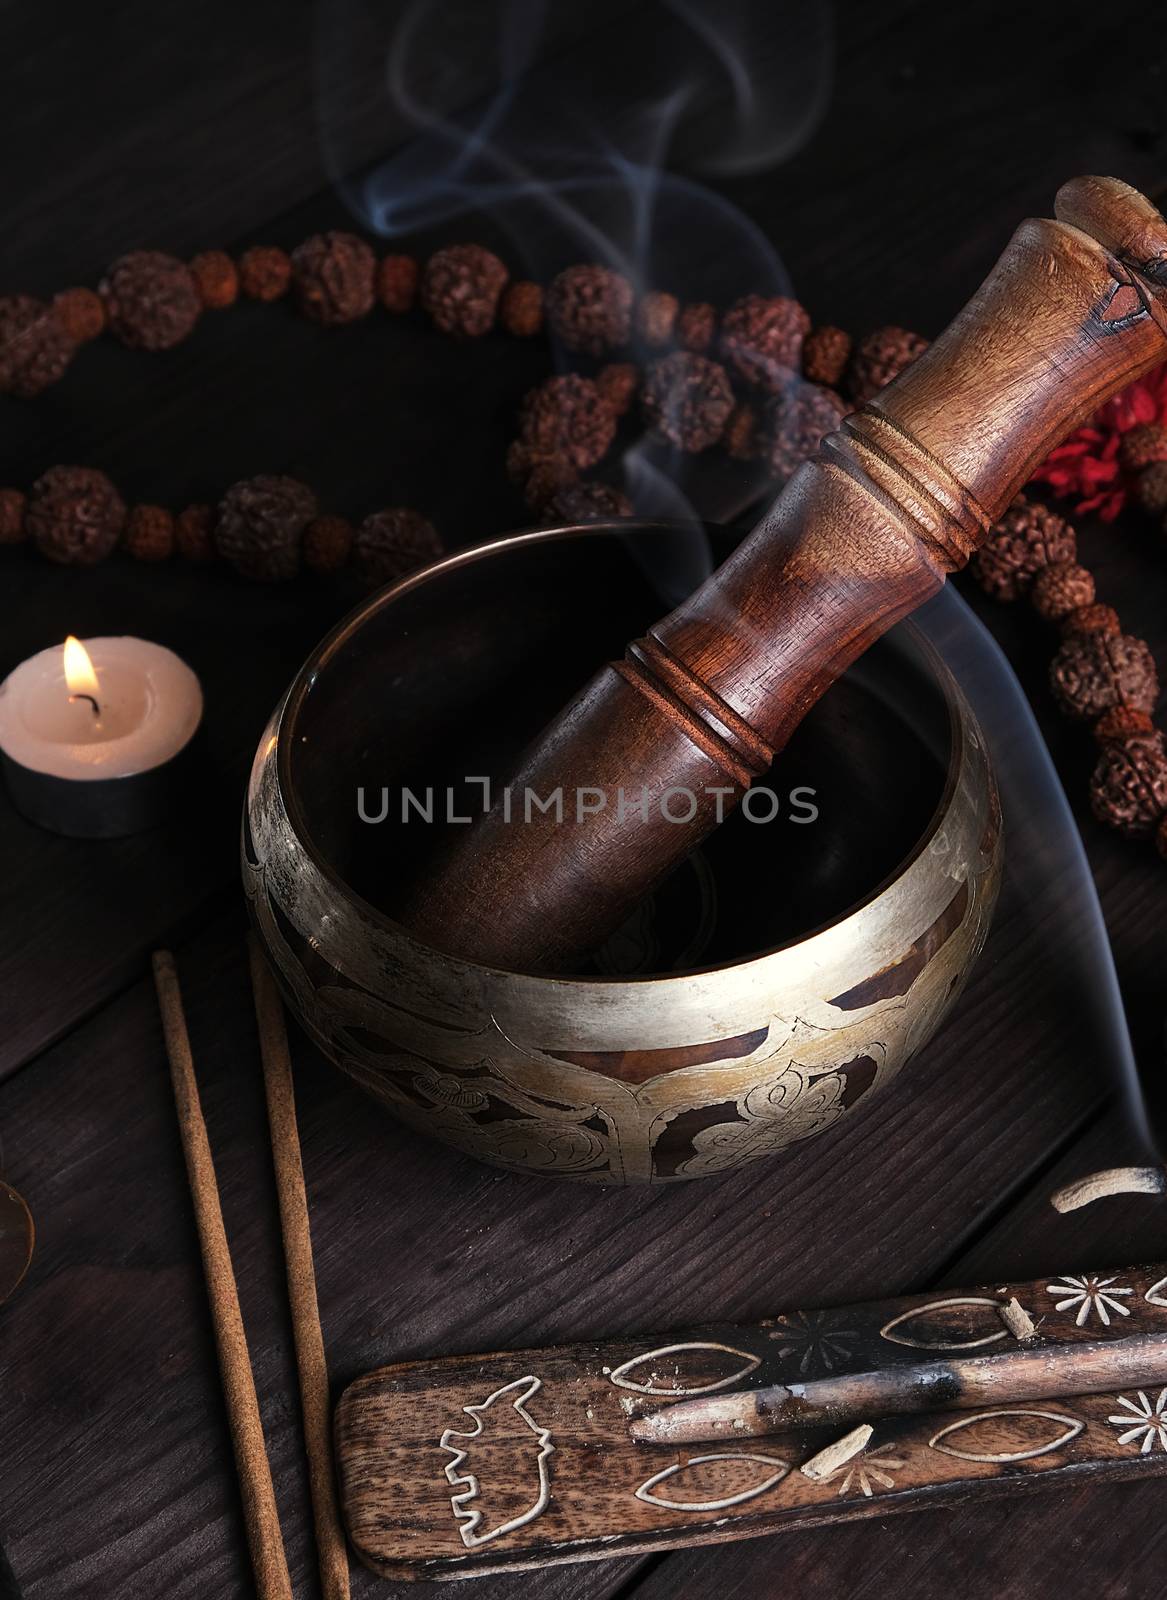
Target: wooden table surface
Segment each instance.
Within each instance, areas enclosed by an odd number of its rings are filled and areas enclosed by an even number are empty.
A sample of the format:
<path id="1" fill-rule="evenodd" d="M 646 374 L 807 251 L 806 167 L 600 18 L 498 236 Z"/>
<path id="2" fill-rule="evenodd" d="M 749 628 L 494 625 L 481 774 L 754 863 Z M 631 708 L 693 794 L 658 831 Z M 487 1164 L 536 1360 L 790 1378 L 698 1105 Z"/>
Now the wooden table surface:
<path id="1" fill-rule="evenodd" d="M 209 772 L 189 812 L 155 835 L 95 845 L 37 833 L 0 797 L 0 1172 L 28 1197 L 40 1235 L 31 1275 L 0 1317 L 0 1592 L 38 1600 L 214 1600 L 251 1593 L 241 1517 L 147 959 L 159 942 L 177 949 L 298 1595 L 317 1594 L 235 858 L 241 783 L 263 719 L 307 649 L 353 598 L 340 584 L 250 588 L 222 570 L 140 569 L 119 558 L 92 572 L 57 570 L 21 551 L 0 551 L 0 672 L 66 633 L 131 632 L 168 642 L 197 667 L 208 692 Z M 1084 1024 L 1089 986 L 1065 960 L 1055 903 L 1011 895 L 956 1016 L 884 1099 L 839 1131 L 747 1171 L 661 1191 L 595 1191 L 499 1174 L 405 1133 L 296 1038 L 296 1070 L 326 1340 L 335 1386 L 386 1360 L 684 1325 L 1006 1275 L 1078 1270 L 1167 1253 L 1167 1207 L 1130 1199 L 1059 1219 L 1044 1198 L 1055 1183 L 1133 1153 L 1104 1035 Z M 893 0 L 838 8 L 821 121 L 778 166 L 724 178 L 719 189 L 772 239 L 811 314 L 859 330 L 893 320 L 934 334 L 964 302 L 1022 216 L 1048 213 L 1058 182 L 1077 171 L 1111 171 L 1153 191 L 1167 178 L 1163 101 L 1167 42 L 1130 0 L 1095 13 L 990 0 L 968 9 Z M 0 8 L 0 85 L 5 113 L 3 291 L 92 282 L 121 250 L 292 242 L 349 217 L 328 173 L 396 146 L 406 131 L 377 95 L 382 38 L 401 11 L 259 3 L 89 8 L 52 1 Z M 325 332 L 276 307 L 212 317 L 173 355 L 149 358 L 104 342 L 37 403 L 1 402 L 0 483 L 24 486 L 58 460 L 102 465 L 134 500 L 212 499 L 233 479 L 259 471 L 294 471 L 344 513 L 411 502 L 463 545 L 524 521 L 500 464 L 519 396 L 546 369 L 547 351 L 497 337 L 460 349 L 412 321 Z M 481 1598 L 802 1596 L 1145 1597 L 1162 1592 L 1167 1546 L 1162 1480 L 887 1518 L 713 1549 L 479 1581 Z M 991 608 L 965 586 L 1020 674 L 1079 818 L 1111 938 L 1135 1048 L 1148 1075 L 1163 1075 L 1165 873 L 1151 851 L 1104 835 L 1083 810 L 1089 742 L 1053 715 L 1044 681 L 1050 643 L 1030 614 Z M 1167 658 L 1167 550 L 1126 526 L 1084 538 L 1104 597 Z M 556 7 L 548 50 L 590 72 L 653 60 L 657 5 Z M 749 55 L 763 95 L 782 84 L 824 14 L 807 5 L 765 8 Z M 470 218 L 407 242 L 490 236 L 490 223 Z M 471 43 L 481 9 L 460 7 L 449 37 Z M 1043 819 L 1013 816 L 1013 837 L 1029 850 Z M 355 1595 L 396 1592 L 357 1570 Z"/>

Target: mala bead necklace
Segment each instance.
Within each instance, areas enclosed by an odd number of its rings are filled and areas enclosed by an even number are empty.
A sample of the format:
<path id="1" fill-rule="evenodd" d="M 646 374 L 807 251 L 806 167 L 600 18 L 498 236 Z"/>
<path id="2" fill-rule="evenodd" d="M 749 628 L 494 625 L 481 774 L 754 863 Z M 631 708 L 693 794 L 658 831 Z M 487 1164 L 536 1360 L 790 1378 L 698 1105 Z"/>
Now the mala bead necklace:
<path id="1" fill-rule="evenodd" d="M 1088 723 L 1101 752 L 1090 781 L 1091 809 L 1098 820 L 1130 838 L 1154 836 L 1160 854 L 1167 860 L 1167 745 L 1151 719 L 1160 692 L 1155 660 L 1145 641 L 1123 632 L 1115 609 L 1097 601 L 1094 576 L 1078 562 L 1076 534 L 1070 524 L 1049 508 L 1020 496 L 998 522 L 993 534 L 974 559 L 973 572 L 983 588 L 995 598 L 1009 602 L 1027 595 L 1040 618 L 1060 628 L 1062 639 L 1050 666 L 1050 685 L 1059 709 L 1068 717 Z"/>
<path id="2" fill-rule="evenodd" d="M 138 560 L 161 563 L 176 554 L 196 563 L 225 558 L 242 576 L 267 581 L 287 580 L 304 568 L 316 574 L 332 574 L 349 565 L 369 584 L 383 584 L 405 575 L 441 555 L 445 546 L 431 523 L 411 508 L 392 508 L 371 513 L 355 528 L 343 517 L 320 513 L 314 491 L 291 477 L 259 474 L 229 488 L 217 510 L 207 505 L 191 505 L 176 515 L 159 505 L 136 505 L 129 510 L 112 481 L 98 469 L 57 465 L 36 480 L 27 497 L 13 488 L 0 490 L 0 544 L 12 544 L 28 537 L 44 557 L 60 565 L 95 565 L 119 547 Z"/>
<path id="3" fill-rule="evenodd" d="M 188 263 L 159 251 L 133 251 L 113 263 L 97 290 L 71 287 L 48 302 L 24 294 L 0 298 L 0 391 L 29 399 L 61 379 L 79 348 L 107 332 L 133 349 L 164 352 L 191 336 L 204 312 L 225 311 L 242 299 L 271 304 L 291 295 L 302 315 L 327 328 L 365 319 L 377 306 L 398 317 L 420 306 L 441 333 L 463 340 L 483 338 L 498 324 L 513 338 L 531 339 L 546 330 L 567 350 L 601 363 L 593 376 L 570 371 L 547 379 L 526 395 L 506 461 L 507 475 L 544 520 L 579 522 L 633 514 L 619 489 L 582 475 L 602 463 L 635 403 L 652 435 L 685 454 L 720 447 L 737 462 L 763 462 L 778 481 L 792 474 L 852 407 L 866 402 L 921 354 L 928 341 L 897 325 L 876 329 L 857 342 L 835 325 L 813 326 L 805 308 L 788 296 L 745 295 L 724 312 L 655 289 L 639 296 L 620 273 L 596 263 L 567 267 L 547 285 L 514 279 L 495 252 L 475 243 L 439 248 L 423 265 L 405 252 L 382 256 L 356 234 L 334 231 L 312 236 L 292 251 L 253 245 L 235 260 L 224 251 L 204 250 Z M 176 514 L 158 505 L 127 506 L 113 483 L 97 469 L 60 465 L 45 472 L 29 490 L 0 489 L 0 544 L 27 539 L 56 563 L 94 564 L 119 547 L 140 561 L 227 559 L 245 577 L 285 581 L 302 569 L 325 575 L 350 567 L 369 583 L 389 582 L 442 553 L 434 526 L 409 507 L 375 511 L 358 524 L 321 510 L 312 489 L 288 476 L 261 474 L 229 487 L 218 507 L 190 505 Z M 1167 749 L 1151 718 L 1160 686 L 1147 643 L 1124 633 L 1114 609 L 1097 602 L 1093 575 L 1078 563 L 1075 531 L 1051 509 L 1022 496 L 1008 509 L 973 564 L 985 592 L 1008 603 L 1028 594 L 1037 613 L 1063 633 L 1049 673 L 1053 693 L 1064 714 L 1089 723 L 1101 750 L 1089 790 L 1095 816 L 1130 837 L 1153 834 L 1167 858 Z M 1112 433 L 1090 424 L 1057 449 L 1037 474 L 1059 493 L 1082 492 L 1105 519 L 1116 514 L 1128 490 L 1148 514 L 1167 520 L 1167 368 L 1104 407 Z M 633 338 L 652 355 L 645 369 L 617 357 Z"/>
<path id="4" fill-rule="evenodd" d="M 497 324 L 514 337 L 532 339 L 546 329 L 568 350 L 600 361 L 623 350 L 632 337 L 655 356 L 644 373 L 632 362 L 609 359 L 592 377 L 572 372 L 550 379 L 527 395 L 506 464 L 509 478 L 543 517 L 630 515 L 632 507 L 618 488 L 581 479 L 602 461 L 638 396 L 644 421 L 655 437 L 688 454 L 721 445 L 733 460 L 765 463 L 777 478 L 787 477 L 849 408 L 831 385 L 846 383 L 852 396 L 892 377 L 925 347 L 925 341 L 896 327 L 877 330 L 853 352 L 849 335 L 832 326 L 814 330 L 803 306 L 787 296 L 744 295 L 721 318 L 709 302 L 684 303 L 667 291 L 651 290 L 637 297 L 629 280 L 606 265 L 568 266 L 547 285 L 515 279 L 495 252 L 475 243 L 444 247 L 422 264 L 404 252 L 377 257 L 367 240 L 337 229 L 312 236 L 292 250 L 253 245 L 235 259 L 222 250 L 203 250 L 188 263 L 158 250 L 133 251 L 114 261 L 97 289 L 67 288 L 49 303 L 24 294 L 0 298 L 0 391 L 31 398 L 61 379 L 80 347 L 106 333 L 136 351 L 165 352 L 192 336 L 204 312 L 224 312 L 241 300 L 270 304 L 290 296 L 301 313 L 324 328 L 363 320 L 378 306 L 396 316 L 420 306 L 440 332 L 460 340 L 482 338 Z M 18 490 L 0 491 L 0 543 L 29 537 L 44 556 L 61 563 L 93 564 L 119 548 L 141 561 L 226 559 L 244 576 L 278 582 L 305 568 L 321 575 L 351 565 L 371 582 L 400 574 L 406 561 L 431 558 L 441 547 L 428 521 L 405 509 L 376 514 L 354 529 L 339 517 L 319 514 L 312 491 L 288 478 L 263 474 L 231 487 L 216 510 L 196 504 L 175 514 L 157 506 L 126 507 L 111 483 L 93 469 L 63 466 L 42 476 L 25 502 Z M 735 393 L 735 381 L 762 394 L 760 407 Z"/>

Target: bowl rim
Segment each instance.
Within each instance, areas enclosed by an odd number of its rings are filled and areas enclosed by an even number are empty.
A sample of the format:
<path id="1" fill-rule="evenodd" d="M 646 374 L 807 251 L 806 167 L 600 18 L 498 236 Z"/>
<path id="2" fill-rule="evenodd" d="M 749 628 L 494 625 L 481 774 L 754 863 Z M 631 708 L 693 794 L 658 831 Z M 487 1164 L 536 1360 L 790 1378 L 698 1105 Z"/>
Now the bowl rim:
<path id="1" fill-rule="evenodd" d="M 446 572 L 475 563 L 495 553 L 592 534 L 665 533 L 692 530 L 691 521 L 631 517 L 521 529 L 459 549 L 379 589 L 357 604 L 319 641 L 297 671 L 274 715 L 274 752 L 279 799 L 297 843 L 322 879 L 383 931 L 400 935 L 449 964 L 498 977 L 550 984 L 616 987 L 685 982 L 727 968 L 746 969 L 799 947 L 863 913 L 907 875 L 937 835 L 948 815 L 965 758 L 966 725 L 975 722 L 975 715 L 961 693 L 955 677 L 935 647 L 910 617 L 900 621 L 942 693 L 948 717 L 949 754 L 942 792 L 915 845 L 868 892 L 836 914 L 791 939 L 733 961 L 687 967 L 679 971 L 628 976 L 527 971 L 493 966 L 467 957 L 457 957 L 414 934 L 412 930 L 361 895 L 320 851 L 306 822 L 291 777 L 292 732 L 317 676 L 369 619 L 406 594 Z M 727 526 L 701 518 L 705 533 L 728 534 Z"/>

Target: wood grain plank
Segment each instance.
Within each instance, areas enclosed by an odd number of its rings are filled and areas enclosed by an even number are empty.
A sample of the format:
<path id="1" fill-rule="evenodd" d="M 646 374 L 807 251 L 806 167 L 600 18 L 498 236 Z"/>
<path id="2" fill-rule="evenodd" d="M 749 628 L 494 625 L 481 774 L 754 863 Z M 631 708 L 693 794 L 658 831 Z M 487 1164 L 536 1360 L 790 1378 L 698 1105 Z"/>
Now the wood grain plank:
<path id="1" fill-rule="evenodd" d="M 1080 1487 L 981 1504 L 841 1525 L 711 1552 L 696 1551 L 664 1557 L 632 1590 L 638 1600 L 665 1600 L 665 1596 L 763 1596 L 794 1591 L 811 1599 L 842 1594 L 861 1600 L 907 1590 L 919 1600 L 989 1600 L 1055 1600 L 1092 1591 L 1137 1600 L 1159 1592 L 1158 1574 L 1167 1546 L 1162 1514 L 1165 1487 L 1157 1481 L 1113 1487 Z M 1074 1264 L 1117 1265 L 1128 1253 L 1150 1258 L 1167 1247 L 1167 1206 L 1133 1197 L 1101 1202 L 1083 1211 L 1060 1217 L 1048 1204 L 1048 1194 L 1061 1182 L 1128 1158 L 1132 1149 L 1126 1114 L 1115 1109 L 1081 1139 L 943 1274 L 940 1285 L 1075 1270 Z"/>
<path id="2" fill-rule="evenodd" d="M 487 1172 L 405 1137 L 301 1047 L 298 1066 L 329 1343 L 337 1382 L 394 1357 L 684 1323 L 708 1315 L 759 1316 L 792 1297 L 850 1298 L 926 1281 L 1092 1109 L 1095 1063 L 1043 1028 L 1006 944 L 938 1045 L 882 1107 L 842 1135 L 748 1176 L 664 1194 L 587 1195 Z M 0 1385 L 11 1404 L 0 1476 L 0 1517 L 29 1600 L 77 1594 L 228 1596 L 246 1589 L 243 1550 L 195 1250 L 149 994 L 140 984 L 0 1090 L 4 1174 L 28 1192 L 43 1234 L 32 1278 L 0 1316 Z M 1043 210 L 1069 171 L 1111 169 L 1148 189 L 1163 175 L 1162 40 L 1132 3 L 1071 28 L 1054 0 L 1021 9 L 991 0 L 977 14 L 901 1 L 842 9 L 831 107 L 812 141 L 779 171 L 724 182 L 776 242 L 814 316 L 861 329 L 893 319 L 934 333 L 980 279 L 1016 219 Z M 285 243 L 348 218 L 335 198 L 304 202 L 320 184 L 303 10 L 211 4 L 159 24 L 156 10 L 82 11 L 57 3 L 0 11 L 10 128 L 4 287 L 48 290 L 94 276 L 122 248 L 271 238 Z M 157 364 L 110 347 L 88 353 L 61 388 L 31 408 L 5 402 L 0 481 L 23 484 L 58 459 L 106 466 L 135 498 L 214 498 L 231 478 L 260 470 L 297 470 L 341 511 L 409 500 L 432 512 L 454 544 L 521 519 L 500 468 L 515 402 L 544 358 L 490 342 L 469 356 L 415 326 L 332 337 L 277 312 L 239 311 Z M 156 934 L 206 914 L 198 878 L 234 883 L 234 788 L 253 733 L 316 623 L 307 590 L 257 598 L 225 576 L 133 573 L 122 565 L 73 578 L 2 551 L 3 668 L 68 629 L 129 628 L 174 642 L 200 664 L 219 654 L 216 628 L 250 664 L 236 719 L 232 677 L 203 669 L 217 697 L 224 783 L 209 786 L 221 842 L 138 843 L 101 871 L 71 849 L 44 854 L 3 815 L 4 1034 L 20 1035 L 9 1063 L 43 1047 L 128 980 Z M 1161 1490 L 1130 1487 L 1087 1521 L 1077 1500 L 1005 1505 L 958 1538 L 944 1517 L 862 1529 L 789 1537 L 747 1572 L 718 1560 L 660 1569 L 662 1594 L 913 1593 L 1007 1595 L 1021 1570 L 1029 1598 L 1098 1591 L 1143 1600 L 1163 1562 Z M 232 922 L 185 951 L 204 1070 L 298 1575 L 311 1585 L 274 1238 L 241 948 Z M 1144 848 L 1110 839 L 1084 819 L 1138 1043 L 1159 1047 L 1163 884 Z M 1102 597 L 1159 646 L 1167 568 L 1135 535 L 1114 529 L 1090 547 Z M 1033 695 L 1079 812 L 1089 744 L 1049 711 L 1043 684 L 1050 646 L 1025 613 L 986 609 Z M 535 1594 L 607 1595 L 635 1570 L 597 1565 Z M 643 23 L 628 23 L 618 41 L 631 60 L 652 47 Z M 1065 1266 L 1093 1252 L 1092 1236 L 1066 1233 Z M 1051 1264 L 1045 1234 L 1032 1234 L 1032 1269 Z M 1139 40 L 1116 64 L 1113 38 Z"/>
<path id="3" fill-rule="evenodd" d="M 1091 1114 L 1099 1088 L 1088 1063 L 1067 1061 L 1052 1030 L 1011 1025 L 1026 983 L 976 986 L 978 1050 L 968 1049 L 969 1010 L 868 1114 L 770 1164 L 670 1190 L 591 1190 L 496 1173 L 404 1132 L 296 1037 L 296 1070 L 326 1344 L 335 1388 L 392 1359 L 689 1325 L 709 1317 L 750 1318 L 785 1304 L 863 1298 L 930 1279 L 991 1204 L 1001 1204 L 1074 1122 Z M 4 1390 L 11 1398 L 0 1478 L 0 1514 L 13 1567 L 32 1600 L 66 1590 L 214 1598 L 238 1592 L 243 1550 L 193 1235 L 150 986 L 143 980 L 0 1089 L 6 1177 L 26 1195 L 39 1227 L 39 1248 L 27 1281 L 3 1312 Z M 240 925 L 232 916 L 181 949 L 179 964 L 272 1452 L 296 1572 L 311 1566 L 255 1043 Z M 1026 1069 L 993 1046 L 1009 1026 L 1021 1033 Z M 628 1575 L 617 1567 L 608 1577 L 562 1580 L 614 1585 Z M 47 1508 L 67 1509 L 70 1538 Z"/>
<path id="4" fill-rule="evenodd" d="M 51 292 L 67 282 L 94 280 L 113 257 L 129 249 L 152 247 L 188 254 L 244 236 L 250 243 L 269 221 L 317 192 L 334 176 L 393 149 L 416 130 L 386 91 L 384 66 L 412 6 L 403 0 L 372 8 L 338 0 L 321 7 L 264 0 L 240 8 L 217 2 L 168 16 L 164 29 L 148 0 L 128 0 L 115 22 L 63 0 L 49 0 L 34 8 L 9 3 L 0 8 L 0 62 L 4 63 L 6 130 L 4 291 Z M 459 40 L 456 71 L 432 48 L 414 75 L 410 90 L 437 111 L 453 113 L 497 89 L 493 7 L 447 6 L 446 44 Z M 615 0 L 597 0 L 585 7 L 548 7 L 541 35 L 530 40 L 532 58 L 588 48 L 589 35 L 607 36 L 614 18 L 631 9 Z"/>

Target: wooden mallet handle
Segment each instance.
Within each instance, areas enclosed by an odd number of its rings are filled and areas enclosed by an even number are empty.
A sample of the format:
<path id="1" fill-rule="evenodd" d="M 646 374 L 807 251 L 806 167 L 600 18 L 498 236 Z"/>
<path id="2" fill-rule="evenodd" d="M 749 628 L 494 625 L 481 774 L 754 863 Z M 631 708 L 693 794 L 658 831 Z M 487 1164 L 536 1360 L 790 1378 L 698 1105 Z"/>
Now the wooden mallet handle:
<path id="1" fill-rule="evenodd" d="M 1058 221 L 1026 220 L 974 298 L 909 370 L 826 439 L 817 457 L 797 472 L 754 532 L 699 590 L 601 671 L 531 746 L 510 782 L 513 792 L 565 793 L 565 821 L 533 809 L 530 821 L 507 820 L 500 802 L 458 839 L 401 918 L 429 942 L 478 961 L 517 970 L 560 969 L 599 944 L 651 887 L 704 836 L 767 768 L 815 701 L 886 630 L 929 598 L 985 539 L 992 524 L 1052 447 L 1111 394 L 1167 355 L 1167 223 L 1142 195 L 1114 179 L 1078 178 L 1065 185 L 1055 201 Z M 577 820 L 575 794 L 600 789 L 607 804 Z M 634 804 L 645 791 L 647 821 Z"/>

